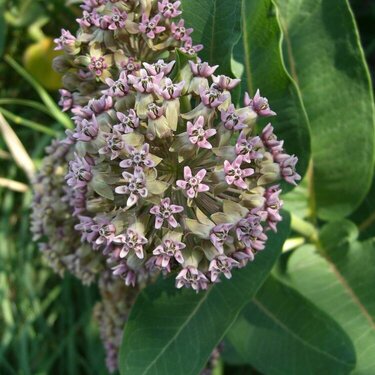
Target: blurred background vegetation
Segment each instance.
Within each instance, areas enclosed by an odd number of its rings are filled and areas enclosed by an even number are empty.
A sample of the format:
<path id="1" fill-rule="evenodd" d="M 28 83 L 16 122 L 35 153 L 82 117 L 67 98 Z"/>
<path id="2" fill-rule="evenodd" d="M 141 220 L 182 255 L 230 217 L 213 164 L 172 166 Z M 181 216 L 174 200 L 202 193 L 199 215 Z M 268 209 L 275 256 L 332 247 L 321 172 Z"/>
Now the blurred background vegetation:
<path id="1" fill-rule="evenodd" d="M 29 189 L 27 158 L 23 149 L 15 142 L 11 130 L 3 126 L 0 135 L 0 351 L 0 374 L 21 374 L 25 375 L 48 374 L 106 374 L 103 351 L 96 326 L 92 319 L 91 310 L 98 296 L 95 288 L 84 287 L 69 275 L 62 280 L 45 265 L 29 232 L 29 213 L 31 193 Z M 59 115 L 50 101 L 58 101 L 57 89 L 61 86 L 60 78 L 52 71 L 51 60 L 56 54 L 53 50 L 53 38 L 58 36 L 62 27 L 72 30 L 76 28 L 75 19 L 78 14 L 75 4 L 68 5 L 65 0 L 0 0 L 0 111 L 15 132 L 37 168 L 43 156 L 44 148 L 49 142 L 53 133 L 63 131 Z M 371 0 L 352 0 L 351 4 L 357 20 L 367 60 L 374 80 L 375 76 L 375 2 Z M 228 373 L 233 374 L 252 373 L 251 369 L 231 368 Z"/>

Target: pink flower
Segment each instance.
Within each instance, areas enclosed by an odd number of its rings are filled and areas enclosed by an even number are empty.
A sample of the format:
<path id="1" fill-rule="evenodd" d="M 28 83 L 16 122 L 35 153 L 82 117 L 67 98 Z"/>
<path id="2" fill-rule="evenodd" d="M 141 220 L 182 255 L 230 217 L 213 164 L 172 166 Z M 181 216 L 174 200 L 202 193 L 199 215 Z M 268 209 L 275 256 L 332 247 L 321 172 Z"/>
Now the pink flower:
<path id="1" fill-rule="evenodd" d="M 116 228 L 114 224 L 112 224 L 110 220 L 106 218 L 99 218 L 96 220 L 96 224 L 92 225 L 91 230 L 99 234 L 95 242 L 98 245 L 105 245 L 111 242 L 115 236 Z"/>
<path id="2" fill-rule="evenodd" d="M 221 119 L 226 129 L 236 131 L 244 129 L 246 126 L 243 121 L 245 120 L 245 117 L 237 114 L 235 108 L 233 104 L 231 104 L 228 108 L 227 110 L 221 110 Z"/>
<path id="3" fill-rule="evenodd" d="M 267 236 L 264 233 L 264 229 L 260 222 L 260 218 L 258 215 L 250 213 L 246 218 L 242 219 L 237 223 L 236 230 L 237 237 L 239 241 L 243 243 L 246 248 L 251 249 L 257 251 L 263 250 L 265 246 L 265 241 L 267 240 Z"/>
<path id="4" fill-rule="evenodd" d="M 141 168 L 146 167 L 151 168 L 155 166 L 155 163 L 148 157 L 149 153 L 149 143 L 148 145 L 147 143 L 142 146 L 140 150 L 139 150 L 132 146 L 126 145 L 125 148 L 129 156 L 129 158 L 122 161 L 119 164 L 121 168 L 131 168 L 139 167 Z"/>
<path id="5" fill-rule="evenodd" d="M 108 155 L 110 155 L 110 159 L 113 160 L 117 158 L 122 150 L 125 148 L 125 143 L 121 136 L 121 133 L 120 133 L 115 130 L 113 131 L 115 132 L 111 133 L 104 134 L 104 138 L 106 142 L 106 145 L 100 149 L 98 150 L 99 154 Z"/>
<path id="6" fill-rule="evenodd" d="M 148 38 L 153 39 L 157 36 L 155 35 L 161 33 L 165 31 L 165 27 L 161 26 L 157 26 L 161 18 L 162 17 L 158 14 L 155 16 L 150 20 L 146 14 L 142 14 L 142 21 L 139 25 L 139 30 L 148 37 Z"/>
<path id="7" fill-rule="evenodd" d="M 124 258 L 128 255 L 130 251 L 135 253 L 136 256 L 140 259 L 144 259 L 144 251 L 143 249 L 144 245 L 148 243 L 147 239 L 136 231 L 129 228 L 124 235 L 122 234 L 115 237 L 113 239 L 114 244 L 123 245 L 120 254 L 120 258 Z"/>
<path id="8" fill-rule="evenodd" d="M 136 272 L 127 266 L 126 261 L 122 261 L 121 263 L 116 266 L 112 268 L 113 274 L 115 276 L 122 278 L 127 286 L 133 285 L 133 288 L 136 284 Z"/>
<path id="9" fill-rule="evenodd" d="M 260 116 L 265 117 L 273 116 L 277 114 L 271 110 L 269 106 L 269 104 L 267 98 L 262 97 L 261 98 L 259 89 L 258 89 L 253 99 L 251 99 L 248 93 L 245 93 L 245 97 L 244 101 L 245 105 L 249 107 Z"/>
<path id="10" fill-rule="evenodd" d="M 127 75 L 125 71 L 122 71 L 119 76 L 119 79 L 116 81 L 108 77 L 105 81 L 109 88 L 107 90 L 103 90 L 102 93 L 105 95 L 112 97 L 123 97 L 127 95 L 129 91 L 129 86 L 127 80 Z"/>
<path id="11" fill-rule="evenodd" d="M 74 134 L 73 132 L 73 137 L 79 141 L 88 142 L 96 138 L 98 134 L 99 130 L 99 126 L 96 119 L 95 115 L 94 114 L 90 120 L 84 119 L 79 123 L 77 123 L 77 125 Z"/>
<path id="12" fill-rule="evenodd" d="M 205 192 L 209 191 L 209 186 L 201 183 L 205 176 L 207 172 L 205 169 L 200 170 L 193 178 L 190 167 L 186 166 L 184 168 L 184 180 L 177 180 L 176 183 L 177 186 L 186 191 L 187 195 L 190 199 L 196 198 L 200 192 Z"/>
<path id="13" fill-rule="evenodd" d="M 296 172 L 296 165 L 298 161 L 298 158 L 294 155 L 290 155 L 282 153 L 275 155 L 275 161 L 280 165 L 281 175 L 284 180 L 289 183 L 296 186 L 298 184 L 295 182 L 301 180 L 301 176 Z"/>
<path id="14" fill-rule="evenodd" d="M 170 78 L 166 78 L 165 83 L 165 87 L 160 93 L 162 97 L 166 100 L 172 100 L 177 98 L 180 97 L 185 83 L 184 81 L 174 84 L 172 80 Z"/>
<path id="15" fill-rule="evenodd" d="M 98 77 L 102 76 L 104 71 L 107 70 L 108 66 L 104 57 L 100 56 L 101 57 L 97 57 L 93 56 L 92 58 L 91 56 L 91 61 L 89 65 L 88 66 L 89 70 L 95 73 L 96 76 Z"/>
<path id="16" fill-rule="evenodd" d="M 180 7 L 181 3 L 180 1 L 171 2 L 168 0 L 158 1 L 158 9 L 161 14 L 166 18 L 174 18 L 178 16 L 182 13 L 178 8 Z"/>
<path id="17" fill-rule="evenodd" d="M 267 223 L 270 229 L 277 233 L 277 223 L 282 220 L 280 213 L 280 209 L 282 208 L 283 204 L 279 197 L 280 193 L 281 193 L 281 189 L 279 189 L 279 185 L 275 185 L 267 189 L 265 195 L 265 206 L 264 208 L 267 214 Z"/>
<path id="18" fill-rule="evenodd" d="M 117 8 L 113 8 L 112 11 L 112 15 L 108 15 L 104 16 L 105 21 L 108 23 L 108 28 L 109 30 L 113 30 L 120 29 L 125 27 L 125 20 L 126 22 L 128 16 L 126 12 L 121 11 Z"/>
<path id="19" fill-rule="evenodd" d="M 75 37 L 68 31 L 64 29 L 62 29 L 61 32 L 61 36 L 58 38 L 54 39 L 54 43 L 56 44 L 55 50 L 64 50 L 66 47 L 71 46 L 69 47 L 74 47 L 76 42 L 76 37 Z"/>
<path id="20" fill-rule="evenodd" d="M 211 129 L 204 130 L 204 123 L 205 121 L 203 116 L 199 116 L 195 123 L 189 122 L 187 124 L 187 132 L 191 143 L 196 145 L 201 148 L 212 149 L 212 145 L 206 140 L 215 135 L 217 130 Z"/>
<path id="21" fill-rule="evenodd" d="M 156 62 L 157 63 L 149 64 L 145 62 L 142 64 L 150 75 L 155 76 L 161 73 L 163 73 L 165 77 L 166 76 L 171 72 L 175 64 L 175 61 L 172 61 L 168 63 L 168 64 L 164 62 L 165 61 L 161 59 Z"/>
<path id="22" fill-rule="evenodd" d="M 224 255 L 219 255 L 218 257 L 213 259 L 210 263 L 209 267 L 210 277 L 212 282 L 216 282 L 217 281 L 220 274 L 224 274 L 224 276 L 228 279 L 230 279 L 232 275 L 231 273 L 231 269 L 239 264 L 238 263 L 237 261 L 231 258 Z"/>
<path id="23" fill-rule="evenodd" d="M 141 69 L 140 72 L 140 76 L 130 75 L 128 76 L 128 80 L 138 92 L 143 93 L 158 93 L 159 91 L 159 85 L 164 75 L 163 73 L 159 73 L 158 75 L 149 75 L 147 71 L 145 69 Z"/>
<path id="24" fill-rule="evenodd" d="M 213 82 L 221 89 L 230 91 L 240 84 L 241 80 L 239 79 L 232 79 L 229 77 L 222 75 L 218 75 L 220 76 L 213 76 Z"/>
<path id="25" fill-rule="evenodd" d="M 79 157 L 76 153 L 74 158 L 69 164 L 69 172 L 66 176 L 67 184 L 73 188 L 73 189 L 85 187 L 87 186 L 88 182 L 90 182 L 92 178 L 92 170 L 93 162 L 91 158 L 87 157 Z"/>
<path id="26" fill-rule="evenodd" d="M 189 55 L 193 56 L 204 48 L 203 45 L 195 45 L 197 46 L 192 45 L 192 41 L 191 39 L 186 41 L 184 46 L 180 48 L 181 51 Z"/>
<path id="27" fill-rule="evenodd" d="M 155 120 L 159 118 L 164 115 L 165 111 L 165 109 L 164 108 L 159 106 L 154 103 L 150 103 L 147 107 L 147 114 L 150 119 Z"/>
<path id="28" fill-rule="evenodd" d="M 169 266 L 170 260 L 174 258 L 178 263 L 183 264 L 184 260 L 181 250 L 187 246 L 183 243 L 178 241 L 174 241 L 169 239 L 165 239 L 162 244 L 157 247 L 153 250 L 153 254 L 156 255 L 155 265 L 162 268 L 166 268 L 169 270 Z"/>
<path id="29" fill-rule="evenodd" d="M 245 178 L 251 176 L 254 172 L 253 168 L 240 169 L 244 158 L 240 155 L 235 159 L 233 164 L 226 160 L 224 163 L 224 171 L 226 175 L 225 179 L 228 184 L 231 185 L 233 184 L 242 189 L 247 189 L 248 187 L 244 179 Z"/>
<path id="30" fill-rule="evenodd" d="M 150 213 L 156 216 L 155 221 L 155 229 L 160 229 L 166 220 L 170 226 L 174 228 L 178 227 L 179 225 L 174 217 L 174 214 L 182 212 L 185 209 L 181 206 L 171 204 L 170 198 L 165 198 L 161 200 L 160 205 L 156 205 L 151 208 Z"/>
<path id="31" fill-rule="evenodd" d="M 60 89 L 59 92 L 61 96 L 60 100 L 58 104 L 62 107 L 63 112 L 65 112 L 69 110 L 73 107 L 74 102 L 72 93 L 69 91 L 64 89 Z"/>
<path id="32" fill-rule="evenodd" d="M 189 64 L 192 72 L 196 77 L 200 77 L 207 78 L 211 76 L 216 70 L 219 66 L 218 65 L 211 67 L 209 66 L 207 62 L 195 64 L 193 61 L 189 60 Z"/>
<path id="33" fill-rule="evenodd" d="M 119 112 L 115 113 L 117 117 L 120 122 L 119 124 L 114 125 L 114 130 L 116 130 L 122 133 L 126 134 L 134 132 L 135 129 L 139 127 L 139 123 L 140 121 L 136 113 L 133 109 L 131 109 L 125 113 Z"/>
<path id="34" fill-rule="evenodd" d="M 113 107 L 113 100 L 111 96 L 102 95 L 99 99 L 91 99 L 88 103 L 87 107 L 91 110 L 96 114 L 100 114 L 107 111 Z"/>
<path id="35" fill-rule="evenodd" d="M 237 155 L 241 155 L 243 157 L 243 161 L 250 164 L 252 160 L 261 159 L 264 157 L 264 146 L 260 138 L 257 136 L 249 138 L 245 137 L 247 136 L 242 131 L 237 141 L 235 146 L 235 150 Z"/>
<path id="36" fill-rule="evenodd" d="M 207 277 L 200 271 L 195 267 L 189 266 L 182 269 L 176 278 L 176 287 L 180 289 L 180 288 L 185 287 L 190 287 L 194 290 L 198 292 L 199 290 L 203 290 L 207 289 L 208 281 Z"/>
<path id="37" fill-rule="evenodd" d="M 226 242 L 231 243 L 233 242 L 233 238 L 229 236 L 229 231 L 233 228 L 233 224 L 220 224 L 218 225 L 217 225 L 211 230 L 210 235 L 210 239 L 212 243 L 219 252 L 219 253 L 223 254 L 224 252 L 224 245 Z"/>
<path id="38" fill-rule="evenodd" d="M 213 109 L 219 106 L 225 102 L 229 97 L 229 94 L 226 94 L 220 91 L 215 87 L 211 85 L 211 88 L 207 89 L 203 87 L 200 88 L 200 95 L 202 102 L 205 106 Z"/>
<path id="39" fill-rule="evenodd" d="M 182 18 L 178 23 L 177 25 L 173 22 L 171 25 L 172 37 L 178 41 L 182 41 L 185 42 L 191 40 L 190 35 L 193 31 L 192 27 L 187 29 L 185 27 L 185 22 Z"/>
<path id="40" fill-rule="evenodd" d="M 124 194 L 129 195 L 127 202 L 127 207 L 131 207 L 138 202 L 140 197 L 144 198 L 147 197 L 148 193 L 146 186 L 145 180 L 145 176 L 141 167 L 136 167 L 133 174 L 127 172 L 123 172 L 122 175 L 125 181 L 125 185 L 122 185 L 115 188 L 115 192 L 118 194 Z"/>

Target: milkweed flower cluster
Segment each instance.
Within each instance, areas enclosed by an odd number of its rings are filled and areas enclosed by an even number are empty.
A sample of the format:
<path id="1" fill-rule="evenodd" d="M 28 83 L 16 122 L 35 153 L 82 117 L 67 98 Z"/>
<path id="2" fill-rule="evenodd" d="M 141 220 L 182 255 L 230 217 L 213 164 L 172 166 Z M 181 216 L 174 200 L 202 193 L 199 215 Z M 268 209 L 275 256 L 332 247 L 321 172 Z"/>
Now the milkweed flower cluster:
<path id="1" fill-rule="evenodd" d="M 258 135 L 255 130 L 257 119 L 275 116 L 266 98 L 258 91 L 252 96 L 246 92 L 242 105 L 236 107 L 233 92 L 241 81 L 219 74 L 219 66 L 211 66 L 196 56 L 203 46 L 193 44 L 192 31 L 181 17 L 180 1 L 162 0 L 85 0 L 82 5 L 83 15 L 77 21 L 80 27 L 76 36 L 65 29 L 56 41 L 56 49 L 65 53 L 54 60 L 54 68 L 63 74 L 64 89 L 60 91 L 62 109 L 72 113 L 75 129 L 67 132 L 66 140 L 55 143 L 56 150 L 65 150 L 63 157 L 57 157 L 58 151 L 50 151 L 44 167 L 37 178 L 34 201 L 33 230 L 37 238 L 45 236 L 50 247 L 55 248 L 57 235 L 64 239 L 58 246 L 87 250 L 94 260 L 96 274 L 111 273 L 111 278 L 137 290 L 160 273 L 174 275 L 177 288 L 187 287 L 199 291 L 225 278 L 230 279 L 233 269 L 244 267 L 265 247 L 268 229 L 275 231 L 281 218 L 280 181 L 296 184 L 300 177 L 296 171 L 297 158 L 286 153 L 282 141 L 278 139 L 270 122 Z M 64 204 L 61 210 L 53 208 L 50 220 L 46 216 L 51 204 Z M 66 252 L 53 250 L 58 265 Z M 103 316 L 105 309 L 102 305 L 97 315 Z M 43 182 L 48 169 L 48 178 Z"/>

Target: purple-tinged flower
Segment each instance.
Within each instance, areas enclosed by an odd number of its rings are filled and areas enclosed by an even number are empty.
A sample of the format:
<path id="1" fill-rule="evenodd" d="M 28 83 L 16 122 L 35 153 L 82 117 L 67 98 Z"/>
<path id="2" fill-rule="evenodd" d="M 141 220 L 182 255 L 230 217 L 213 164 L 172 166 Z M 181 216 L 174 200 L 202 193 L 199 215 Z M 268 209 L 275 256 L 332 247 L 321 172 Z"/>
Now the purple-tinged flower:
<path id="1" fill-rule="evenodd" d="M 182 13 L 179 9 L 181 2 L 179 1 L 172 2 L 168 0 L 158 1 L 158 9 L 161 14 L 166 18 L 174 18 L 178 16 Z"/>
<path id="2" fill-rule="evenodd" d="M 145 12 L 142 16 L 142 21 L 139 25 L 139 30 L 149 38 L 153 39 L 157 36 L 155 35 L 165 31 L 165 27 L 163 26 L 158 26 L 159 21 L 160 23 L 161 16 L 158 14 L 151 19 L 149 19 Z"/>
<path id="3" fill-rule="evenodd" d="M 79 141 L 88 142 L 96 138 L 98 134 L 99 128 L 95 115 L 94 114 L 90 120 L 83 119 L 81 122 L 77 123 L 77 126 L 74 133 L 73 132 L 73 137 Z"/>
<path id="4" fill-rule="evenodd" d="M 270 122 L 262 131 L 261 136 L 261 138 L 264 144 L 269 150 L 273 155 L 275 155 L 283 151 L 283 141 L 279 141 L 277 137 L 274 133 L 274 129 Z"/>
<path id="5" fill-rule="evenodd" d="M 116 266 L 112 268 L 113 274 L 115 276 L 122 278 L 124 281 L 126 286 L 131 286 L 135 287 L 137 278 L 136 275 L 135 271 L 128 267 L 127 263 L 123 260 L 121 263 Z M 117 368 L 118 367 L 114 368 L 117 369 Z"/>
<path id="6" fill-rule="evenodd" d="M 81 242 L 85 242 L 92 243 L 96 240 L 97 236 L 97 232 L 93 231 L 92 227 L 95 223 L 91 217 L 83 216 L 78 216 L 79 222 L 79 223 L 74 226 L 74 229 L 81 233 Z"/>
<path id="7" fill-rule="evenodd" d="M 122 71 L 120 74 L 119 79 L 116 81 L 108 77 L 105 81 L 109 88 L 107 90 L 103 90 L 102 93 L 105 95 L 112 97 L 123 97 L 127 95 L 129 91 L 129 87 L 127 79 L 127 75 L 125 71 Z"/>
<path id="8" fill-rule="evenodd" d="M 76 19 L 77 23 L 83 28 L 88 28 L 94 25 L 95 19 L 97 18 L 97 14 L 95 13 L 89 13 L 89 12 L 85 10 L 83 13 L 83 14 L 82 18 L 80 18 Z"/>
<path id="9" fill-rule="evenodd" d="M 77 125 L 78 124 L 81 123 L 83 119 L 90 120 L 94 114 L 94 112 L 88 106 L 82 107 L 77 105 L 72 108 L 72 112 L 75 116 L 74 115 L 73 119 Z"/>
<path id="10" fill-rule="evenodd" d="M 119 164 L 121 168 L 134 168 L 138 167 L 143 168 L 145 167 L 150 168 L 154 167 L 155 165 L 154 161 L 149 158 L 149 144 L 145 143 L 140 149 L 134 147 L 126 144 L 125 148 L 129 156 L 129 158 L 122 161 Z"/>
<path id="11" fill-rule="evenodd" d="M 264 155 L 264 145 L 259 136 L 251 137 L 247 138 L 246 134 L 243 132 L 241 132 L 235 146 L 235 151 L 237 155 L 241 155 L 243 157 L 243 161 L 250 164 L 252 160 L 262 159 Z"/>
<path id="12" fill-rule="evenodd" d="M 165 86 L 163 90 L 160 91 L 160 95 L 166 100 L 173 100 L 181 96 L 182 91 L 184 87 L 185 82 L 183 81 L 176 84 L 174 84 L 172 80 L 170 78 L 166 78 L 165 83 L 164 81 Z"/>
<path id="13" fill-rule="evenodd" d="M 191 40 L 190 34 L 194 31 L 192 28 L 186 28 L 185 26 L 185 22 L 182 18 L 178 23 L 177 26 L 173 21 L 171 25 L 171 30 L 173 38 L 178 41 L 181 41 L 186 42 Z"/>
<path id="14" fill-rule="evenodd" d="M 96 224 L 93 224 L 91 228 L 93 232 L 97 233 L 99 235 L 98 236 L 95 241 L 96 245 L 100 246 L 109 244 L 114 238 L 115 237 L 116 229 L 115 225 L 108 219 L 106 218 L 100 217 L 96 220 Z"/>
<path id="15" fill-rule="evenodd" d="M 219 66 L 217 65 L 210 67 L 207 62 L 197 64 L 190 60 L 189 59 L 189 64 L 192 72 L 194 76 L 199 77 L 207 78 L 213 75 L 213 74 Z"/>
<path id="16" fill-rule="evenodd" d="M 203 45 L 199 44 L 200 45 L 192 45 L 192 40 L 187 40 L 184 45 L 184 46 L 180 48 L 181 51 L 189 55 L 193 56 L 204 48 Z"/>
<path id="17" fill-rule="evenodd" d="M 181 250 L 187 246 L 185 244 L 179 241 L 175 241 L 170 239 L 165 239 L 162 244 L 157 247 L 153 250 L 153 254 L 156 256 L 155 265 L 161 268 L 167 269 L 169 272 L 170 268 L 170 261 L 174 258 L 178 263 L 183 264 L 184 260 Z"/>
<path id="18" fill-rule="evenodd" d="M 237 223 L 236 230 L 237 239 L 247 248 L 257 251 L 263 250 L 265 246 L 265 241 L 268 239 L 264 232 L 264 229 L 260 223 L 260 216 L 250 213 L 246 218 L 242 219 Z"/>
<path id="19" fill-rule="evenodd" d="M 190 168 L 191 167 L 185 166 L 184 169 L 184 180 L 177 180 L 176 185 L 180 188 L 186 191 L 187 196 L 191 199 L 196 198 L 200 192 L 205 192 L 209 191 L 209 186 L 205 184 L 202 184 L 202 180 L 203 180 L 207 172 L 205 169 L 201 169 L 194 177 Z"/>
<path id="20" fill-rule="evenodd" d="M 225 253 L 224 252 L 224 247 L 225 243 L 233 243 L 233 239 L 229 234 L 230 230 L 233 228 L 233 224 L 220 224 L 211 229 L 210 234 L 210 240 L 215 247 L 219 252 L 221 254 Z"/>
<path id="21" fill-rule="evenodd" d="M 159 118 L 164 115 L 165 111 L 164 108 L 159 106 L 154 103 L 150 103 L 147 107 L 147 114 L 150 119 L 155 120 Z"/>
<path id="22" fill-rule="evenodd" d="M 174 217 L 174 214 L 182 212 L 185 209 L 181 206 L 171 204 L 170 198 L 165 198 L 161 200 L 160 205 L 155 205 L 150 209 L 150 213 L 156 216 L 155 221 L 155 228 L 160 229 L 165 221 L 167 221 L 169 225 L 173 228 L 179 227 L 179 225 Z"/>
<path id="23" fill-rule="evenodd" d="M 243 157 L 244 156 L 240 155 L 231 163 L 225 159 L 224 164 L 224 171 L 226 175 L 225 179 L 229 186 L 233 184 L 242 189 L 246 189 L 248 188 L 247 184 L 244 179 L 254 174 L 254 170 L 252 168 L 240 169 L 243 161 Z"/>
<path id="24" fill-rule="evenodd" d="M 180 288 L 185 287 L 190 287 L 194 290 L 198 292 L 199 290 L 203 290 L 207 289 L 207 286 L 209 281 L 205 275 L 195 267 L 191 266 L 182 269 L 176 278 L 176 287 L 180 289 Z"/>
<path id="25" fill-rule="evenodd" d="M 62 29 L 61 32 L 61 36 L 58 38 L 54 39 L 54 43 L 56 44 L 55 50 L 66 50 L 68 53 L 72 48 L 75 49 L 77 39 L 68 30 Z"/>
<path id="26" fill-rule="evenodd" d="M 218 279 L 220 275 L 220 274 L 224 274 L 224 276 L 229 280 L 232 276 L 231 272 L 232 268 L 238 265 L 237 261 L 225 255 L 219 255 L 219 256 L 215 258 L 211 261 L 209 266 L 210 278 L 213 283 L 215 283 Z"/>
<path id="27" fill-rule="evenodd" d="M 119 157 L 120 153 L 125 147 L 125 143 L 122 137 L 120 132 L 119 132 L 115 130 L 114 131 L 113 133 L 108 133 L 104 134 L 104 138 L 106 142 L 106 145 L 99 149 L 99 154 L 105 155 L 109 155 L 111 160 L 113 160 Z"/>
<path id="28" fill-rule="evenodd" d="M 87 186 L 88 182 L 90 182 L 92 178 L 92 170 L 93 162 L 91 158 L 87 157 L 80 157 L 75 153 L 75 158 L 69 162 L 69 172 L 66 176 L 67 184 L 73 188 L 73 189 L 82 188 Z"/>
<path id="29" fill-rule="evenodd" d="M 139 126 L 140 121 L 136 113 L 133 109 L 131 109 L 125 113 L 119 112 L 116 113 L 117 119 L 121 122 L 113 126 L 113 128 L 121 133 L 126 134 L 134 132 L 134 130 L 138 128 Z"/>
<path id="30" fill-rule="evenodd" d="M 73 216 L 77 216 L 80 215 L 87 210 L 86 200 L 87 188 L 88 187 L 82 187 L 84 188 L 79 188 L 75 189 L 72 195 L 70 202 L 71 207 L 73 207 Z"/>
<path id="31" fill-rule="evenodd" d="M 157 75 L 149 75 L 147 71 L 148 70 L 142 69 L 140 71 L 140 76 L 130 75 L 129 74 L 128 79 L 129 83 L 133 85 L 134 89 L 141 93 L 158 93 L 159 91 L 159 85 L 164 75 L 164 73 L 160 73 Z"/>
<path id="32" fill-rule="evenodd" d="M 122 53 L 119 58 L 115 53 L 115 61 L 119 68 L 123 70 L 126 74 L 126 75 L 133 74 L 141 69 L 141 63 L 137 62 L 135 58 L 131 56 L 131 57 L 124 56 Z"/>
<path id="33" fill-rule="evenodd" d="M 122 175 L 125 181 L 125 185 L 122 185 L 115 188 L 115 192 L 118 194 L 124 194 L 129 195 L 127 202 L 127 207 L 131 207 L 138 202 L 140 197 L 145 198 L 147 197 L 148 193 L 146 186 L 145 176 L 141 167 L 136 167 L 133 174 L 127 172 L 123 172 Z"/>
<path id="34" fill-rule="evenodd" d="M 232 103 L 228 108 L 227 110 L 221 110 L 221 119 L 225 128 L 229 130 L 239 131 L 245 128 L 246 124 L 244 123 L 245 117 L 236 113 L 235 107 Z"/>
<path id="35" fill-rule="evenodd" d="M 59 103 L 58 103 L 60 107 L 62 107 L 63 112 L 65 112 L 69 110 L 73 107 L 74 103 L 74 101 L 72 93 L 69 91 L 64 89 L 60 89 L 59 92 L 61 96 Z"/>
<path id="36" fill-rule="evenodd" d="M 104 95 L 98 99 L 91 99 L 88 103 L 87 107 L 97 115 L 107 111 L 113 107 L 113 97 Z"/>
<path id="37" fill-rule="evenodd" d="M 296 165 L 298 161 L 298 158 L 294 155 L 290 155 L 282 153 L 275 155 L 275 161 L 279 164 L 280 168 L 280 173 L 283 179 L 287 182 L 293 185 L 297 185 L 296 181 L 297 181 L 301 180 L 301 176 L 296 172 Z"/>
<path id="38" fill-rule="evenodd" d="M 203 87 L 200 88 L 200 96 L 203 104 L 207 107 L 212 109 L 216 108 L 222 104 L 229 98 L 229 94 L 224 93 L 220 91 L 215 87 L 211 85 L 211 88 L 207 89 Z"/>
<path id="39" fill-rule="evenodd" d="M 239 79 L 231 79 L 231 78 L 224 75 L 221 75 L 217 76 L 213 76 L 213 81 L 221 90 L 225 90 L 230 91 L 240 84 L 241 80 Z"/>
<path id="40" fill-rule="evenodd" d="M 275 116 L 276 114 L 275 112 L 270 109 L 269 104 L 267 98 L 262 97 L 261 98 L 259 89 L 258 89 L 253 99 L 251 99 L 248 93 L 245 93 L 245 98 L 244 100 L 245 106 L 249 107 L 260 116 L 264 117 Z"/>
<path id="41" fill-rule="evenodd" d="M 97 57 L 92 55 L 90 65 L 89 63 L 88 67 L 91 72 L 94 72 L 97 77 L 98 77 L 102 76 L 104 71 L 108 69 L 108 65 L 106 61 L 105 57 L 101 56 Z"/>
<path id="42" fill-rule="evenodd" d="M 160 75 L 158 74 L 163 73 L 165 77 L 166 76 L 171 72 L 175 64 L 175 60 L 168 63 L 165 63 L 165 61 L 161 59 L 156 62 L 157 63 L 149 64 L 145 62 L 144 61 L 143 65 L 149 74 L 153 76 Z"/>
<path id="43" fill-rule="evenodd" d="M 112 14 L 104 16 L 105 21 L 108 25 L 107 29 L 112 30 L 121 29 L 125 27 L 125 23 L 128 17 L 127 13 L 123 11 L 121 11 L 117 8 L 115 6 L 112 10 Z"/>
<path id="44" fill-rule="evenodd" d="M 199 116 L 193 125 L 192 121 L 187 122 L 187 132 L 191 143 L 196 145 L 201 148 L 212 149 L 212 145 L 206 140 L 215 135 L 217 130 L 211 129 L 204 130 L 204 123 L 205 121 L 203 116 Z"/>
<path id="45" fill-rule="evenodd" d="M 83 10 L 90 11 L 91 11 L 107 3 L 108 0 L 84 0 L 83 4 L 80 6 Z"/>
<path id="46" fill-rule="evenodd" d="M 279 197 L 281 190 L 278 184 L 267 189 L 265 193 L 265 203 L 264 208 L 267 214 L 267 223 L 269 228 L 276 232 L 277 232 L 277 223 L 282 220 L 280 213 L 280 209 L 282 208 L 283 204 Z"/>
<path id="47" fill-rule="evenodd" d="M 134 252 L 135 255 L 140 259 L 144 259 L 144 250 L 143 248 L 148 242 L 146 238 L 135 230 L 131 228 L 127 229 L 125 234 L 119 235 L 113 238 L 113 242 L 117 245 L 121 245 L 122 247 L 120 255 L 120 258 L 125 258 L 130 252 Z"/>

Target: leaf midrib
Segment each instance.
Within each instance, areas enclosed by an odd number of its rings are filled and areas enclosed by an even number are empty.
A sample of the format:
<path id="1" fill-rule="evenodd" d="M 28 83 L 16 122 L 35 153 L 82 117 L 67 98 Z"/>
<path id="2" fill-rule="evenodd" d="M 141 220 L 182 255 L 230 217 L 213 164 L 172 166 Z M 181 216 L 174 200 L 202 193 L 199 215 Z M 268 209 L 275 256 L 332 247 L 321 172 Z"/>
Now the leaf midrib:
<path id="1" fill-rule="evenodd" d="M 157 355 L 150 363 L 147 367 L 142 374 L 142 375 L 146 375 L 149 371 L 159 359 L 167 350 L 178 337 L 186 326 L 188 325 L 201 306 L 206 300 L 210 294 L 213 289 L 214 288 L 210 288 L 204 295 L 204 296 L 189 315 L 185 321 L 179 328 L 176 332 L 170 339 L 163 348 Z"/>
<path id="2" fill-rule="evenodd" d="M 321 350 L 317 347 L 304 340 L 298 335 L 295 333 L 286 325 L 263 304 L 255 297 L 252 301 L 257 307 L 277 325 L 282 329 L 289 335 L 291 336 L 299 342 L 300 342 L 305 346 L 316 352 L 345 366 L 350 367 L 350 363 L 341 361 L 340 359 L 326 352 Z"/>

